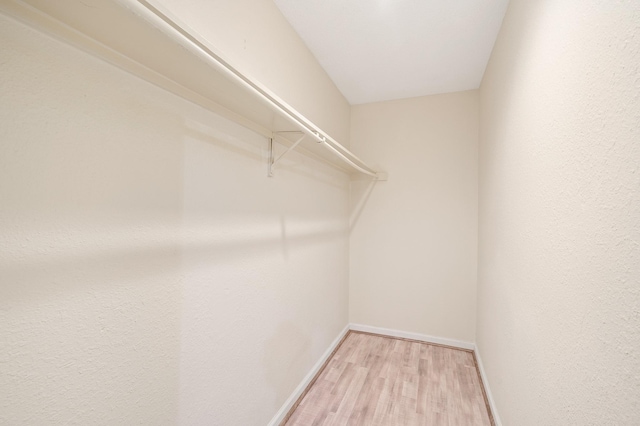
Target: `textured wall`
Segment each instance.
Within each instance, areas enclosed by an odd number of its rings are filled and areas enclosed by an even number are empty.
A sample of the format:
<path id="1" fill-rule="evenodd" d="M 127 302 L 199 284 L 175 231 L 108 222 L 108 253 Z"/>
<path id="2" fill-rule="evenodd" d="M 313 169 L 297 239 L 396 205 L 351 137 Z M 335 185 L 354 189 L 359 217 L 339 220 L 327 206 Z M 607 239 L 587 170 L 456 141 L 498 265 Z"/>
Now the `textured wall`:
<path id="1" fill-rule="evenodd" d="M 266 177 L 266 140 L 176 97 L 0 15 L 0 258 L 0 424 L 107 424 L 265 425 L 347 322 L 348 182 L 344 174 L 294 153 L 271 179 Z"/>
<path id="2" fill-rule="evenodd" d="M 478 318 L 477 341 L 499 412 L 505 425 L 640 425 L 640 166 L 640 3 L 636 1 L 598 1 L 512 0 L 481 88 L 480 208 Z"/>
<path id="3" fill-rule="evenodd" d="M 352 225 L 350 245 L 350 322 L 473 342 L 475 329 L 477 230 L 478 91 L 457 93 L 354 106 L 352 110 L 351 146 L 364 161 L 380 162 L 383 169 L 389 172 L 389 182 L 378 182 L 372 189 L 366 181 L 352 183 Z"/>

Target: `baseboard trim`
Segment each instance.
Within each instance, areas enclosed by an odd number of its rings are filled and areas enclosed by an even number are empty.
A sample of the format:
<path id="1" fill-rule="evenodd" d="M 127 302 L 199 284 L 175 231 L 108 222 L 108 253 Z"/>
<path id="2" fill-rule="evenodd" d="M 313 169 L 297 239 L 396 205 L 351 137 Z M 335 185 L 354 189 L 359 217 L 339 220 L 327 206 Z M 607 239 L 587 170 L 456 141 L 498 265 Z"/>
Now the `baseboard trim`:
<path id="1" fill-rule="evenodd" d="M 285 402 L 280 409 L 268 424 L 268 426 L 277 426 L 283 423 L 289 414 L 299 401 L 304 394 L 311 386 L 330 358 L 337 349 L 350 330 L 350 325 L 348 324 L 339 334 L 330 345 L 317 362 Z"/>
<path id="2" fill-rule="evenodd" d="M 500 418 L 498 414 L 497 408 L 491 392 L 489 384 L 484 368 L 480 354 L 478 349 L 476 345 L 474 352 L 474 354 L 482 382 L 482 385 L 485 391 L 485 395 L 488 402 L 495 426 L 502 426 Z"/>
<path id="3" fill-rule="evenodd" d="M 432 336 L 416 333 L 384 328 L 352 323 L 350 327 L 351 330 L 400 338 L 413 340 L 430 343 L 472 351 L 476 348 L 474 343 L 455 340 L 451 339 Z"/>

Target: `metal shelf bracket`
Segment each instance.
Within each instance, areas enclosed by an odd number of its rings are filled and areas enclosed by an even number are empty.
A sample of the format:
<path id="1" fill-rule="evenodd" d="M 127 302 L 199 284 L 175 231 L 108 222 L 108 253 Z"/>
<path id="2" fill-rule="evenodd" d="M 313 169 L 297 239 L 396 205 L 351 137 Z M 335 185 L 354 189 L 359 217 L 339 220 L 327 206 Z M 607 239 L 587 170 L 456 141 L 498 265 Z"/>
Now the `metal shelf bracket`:
<path id="1" fill-rule="evenodd" d="M 306 136 L 305 132 L 297 131 L 290 131 L 286 132 L 274 132 L 272 137 L 269 141 L 269 151 L 268 174 L 269 178 L 274 176 L 273 171 L 276 164 L 287 154 L 293 150 L 303 141 Z M 278 136 L 287 133 L 293 133 L 301 135 L 289 148 L 275 159 L 274 146 L 274 139 Z"/>

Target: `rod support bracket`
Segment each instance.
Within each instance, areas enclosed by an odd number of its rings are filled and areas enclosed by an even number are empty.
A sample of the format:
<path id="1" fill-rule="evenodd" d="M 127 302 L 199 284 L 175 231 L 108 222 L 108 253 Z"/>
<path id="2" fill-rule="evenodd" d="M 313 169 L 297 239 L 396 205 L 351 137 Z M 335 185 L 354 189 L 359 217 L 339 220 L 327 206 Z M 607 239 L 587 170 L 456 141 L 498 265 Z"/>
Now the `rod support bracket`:
<path id="1" fill-rule="evenodd" d="M 293 150 L 303 141 L 306 136 L 305 132 L 297 131 L 283 131 L 281 132 L 273 132 L 272 136 L 269 140 L 269 149 L 268 172 L 268 177 L 274 177 L 273 171 L 276 164 L 287 154 Z M 274 139 L 279 136 L 287 140 L 288 140 L 281 135 L 284 134 L 292 134 L 290 133 L 298 134 L 301 136 L 280 155 L 276 159 L 274 149 Z"/>

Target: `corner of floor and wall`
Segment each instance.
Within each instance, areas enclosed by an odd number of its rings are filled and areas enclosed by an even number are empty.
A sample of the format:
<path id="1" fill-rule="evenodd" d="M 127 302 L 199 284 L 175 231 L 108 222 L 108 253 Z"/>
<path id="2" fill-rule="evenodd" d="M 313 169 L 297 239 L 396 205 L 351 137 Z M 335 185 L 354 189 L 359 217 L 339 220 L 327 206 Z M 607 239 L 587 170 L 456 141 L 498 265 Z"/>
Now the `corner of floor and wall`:
<path id="1" fill-rule="evenodd" d="M 509 426 L 584 424 L 640 425 L 640 240 L 640 1 L 511 0 L 479 90 L 350 106 L 271 0 L 220 2 L 162 0 L 165 5 L 250 74 L 368 162 L 389 172 L 389 181 L 350 180 L 343 172 L 297 152 L 283 162 L 274 178 L 267 178 L 267 145 L 264 138 L 0 13 L 0 94 L 0 348 L 0 424 L 112 424 L 251 425 L 278 424 L 349 328 L 474 348 L 496 423 Z"/>

